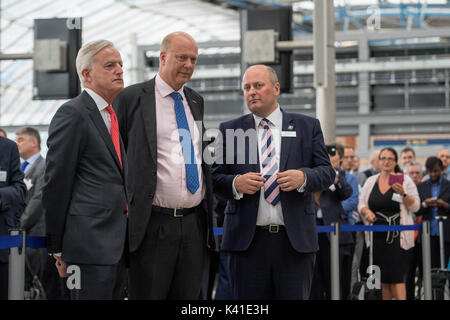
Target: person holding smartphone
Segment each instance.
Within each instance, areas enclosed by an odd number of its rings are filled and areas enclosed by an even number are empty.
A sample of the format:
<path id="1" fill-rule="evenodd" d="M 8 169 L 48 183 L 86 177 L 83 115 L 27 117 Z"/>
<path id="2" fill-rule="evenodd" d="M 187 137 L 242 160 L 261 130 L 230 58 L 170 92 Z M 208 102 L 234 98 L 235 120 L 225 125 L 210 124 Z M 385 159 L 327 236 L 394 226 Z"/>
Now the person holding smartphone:
<path id="1" fill-rule="evenodd" d="M 380 173 L 368 178 L 360 193 L 358 208 L 360 213 L 364 216 L 366 224 L 385 225 L 413 225 L 413 215 L 420 207 L 420 202 L 417 187 L 408 175 L 395 175 L 401 172 L 398 163 L 398 154 L 393 148 L 383 148 L 379 154 Z M 405 282 L 410 260 L 410 250 L 414 245 L 414 231 L 402 231 L 400 232 L 375 232 L 373 236 L 373 261 L 380 269 L 383 300 L 406 300 L 406 291 Z M 366 231 L 366 246 L 372 245 L 369 241 L 369 233 Z"/>
<path id="2" fill-rule="evenodd" d="M 443 162 L 437 157 L 434 156 L 427 158 L 425 166 L 429 175 L 430 179 L 423 182 L 417 186 L 421 202 L 421 206 L 417 214 L 430 221 L 431 268 L 440 268 L 439 236 L 439 227 L 438 222 L 436 219 L 437 216 L 448 216 L 450 213 L 450 209 L 449 205 L 450 201 L 450 182 L 443 175 Z M 447 218 L 444 222 L 444 254 L 445 262 L 449 261 L 450 253 L 450 220 Z"/>

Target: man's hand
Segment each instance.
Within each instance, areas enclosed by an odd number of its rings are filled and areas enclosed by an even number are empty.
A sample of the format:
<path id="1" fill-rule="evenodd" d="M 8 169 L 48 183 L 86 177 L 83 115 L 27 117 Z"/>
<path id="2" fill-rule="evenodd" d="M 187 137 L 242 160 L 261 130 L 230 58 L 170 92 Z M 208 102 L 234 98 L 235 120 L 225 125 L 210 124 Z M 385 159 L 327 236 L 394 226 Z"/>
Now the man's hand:
<path id="1" fill-rule="evenodd" d="M 67 264 L 63 261 L 61 257 L 57 255 L 53 255 L 53 256 L 56 260 L 55 265 L 61 278 L 65 278 L 68 277 L 67 270 Z"/>
<path id="2" fill-rule="evenodd" d="M 300 187 L 304 184 L 305 180 L 305 176 L 304 171 L 291 169 L 283 172 L 278 172 L 277 175 L 277 181 L 282 191 L 286 192 L 298 189 Z"/>
<path id="3" fill-rule="evenodd" d="M 254 172 L 250 172 L 243 175 L 239 175 L 235 180 L 235 188 L 238 193 L 250 194 L 254 194 L 261 189 L 264 185 L 264 183 L 266 179 L 261 176 L 261 173 Z"/>
<path id="4" fill-rule="evenodd" d="M 425 203 L 427 207 L 437 207 L 437 199 L 435 198 L 427 198 L 426 200 L 425 198 Z"/>
<path id="5" fill-rule="evenodd" d="M 436 202 L 436 206 L 439 207 L 446 209 L 448 209 L 448 203 L 445 201 L 439 198 L 435 200 Z"/>

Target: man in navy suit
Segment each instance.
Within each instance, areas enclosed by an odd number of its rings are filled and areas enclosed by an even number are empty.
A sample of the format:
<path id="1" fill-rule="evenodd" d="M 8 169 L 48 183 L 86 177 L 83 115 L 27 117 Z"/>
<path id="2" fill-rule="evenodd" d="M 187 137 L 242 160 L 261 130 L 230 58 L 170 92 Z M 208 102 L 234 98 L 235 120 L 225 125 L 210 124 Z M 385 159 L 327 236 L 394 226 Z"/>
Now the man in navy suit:
<path id="1" fill-rule="evenodd" d="M 235 210 L 225 216 L 222 249 L 230 252 L 230 270 L 232 291 L 234 299 L 309 299 L 314 266 L 315 254 L 318 248 L 318 244 L 313 201 L 313 193 L 329 187 L 334 182 L 335 172 L 330 164 L 319 121 L 303 115 L 286 113 L 279 106 L 277 99 L 280 92 L 280 85 L 275 72 L 272 68 L 262 65 L 248 67 L 243 78 L 243 90 L 247 105 L 252 114 L 245 115 L 237 119 L 220 124 L 220 133 L 217 139 L 215 162 L 213 166 L 214 189 L 221 196 L 227 199 L 235 199 Z"/>
<path id="2" fill-rule="evenodd" d="M 23 173 L 20 169 L 20 161 L 18 149 L 15 142 L 4 137 L 0 137 L 0 236 L 5 236 L 9 235 L 8 229 L 19 227 L 20 216 L 24 209 L 25 205 L 26 187 L 23 181 L 24 177 Z M 6 300 L 8 297 L 8 249 L 0 250 L 0 300 Z"/>
<path id="3" fill-rule="evenodd" d="M 343 207 L 342 202 L 350 197 L 354 191 L 351 186 L 347 181 L 346 172 L 340 168 L 341 166 L 344 153 L 344 147 L 340 144 L 333 144 L 326 147 L 329 153 L 330 161 L 336 171 L 336 176 L 333 184 L 321 192 L 314 193 L 314 197 L 317 213 L 317 219 L 316 221 L 318 225 L 330 225 L 334 222 L 339 222 L 341 226 L 348 224 L 348 216 Z M 319 236 L 319 250 L 317 253 L 313 283 L 313 287 L 310 298 L 316 300 L 331 300 L 330 255 L 330 235 L 322 232 Z M 347 294 L 346 290 L 350 283 L 349 277 L 344 277 L 344 253 L 345 245 L 352 244 L 353 240 L 352 234 L 348 232 L 342 232 L 339 237 L 340 282 L 341 294 L 341 298 L 345 299 Z"/>

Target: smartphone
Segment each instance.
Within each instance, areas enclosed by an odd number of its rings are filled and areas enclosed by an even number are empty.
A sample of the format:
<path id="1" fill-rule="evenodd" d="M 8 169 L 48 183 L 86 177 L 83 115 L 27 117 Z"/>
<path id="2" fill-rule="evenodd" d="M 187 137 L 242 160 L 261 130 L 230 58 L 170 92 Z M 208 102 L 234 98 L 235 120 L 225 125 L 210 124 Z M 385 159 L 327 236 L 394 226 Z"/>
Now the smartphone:
<path id="1" fill-rule="evenodd" d="M 404 175 L 402 173 L 394 174 L 396 173 L 391 173 L 389 176 L 389 184 L 391 187 L 394 183 L 398 183 L 402 185 L 404 180 Z"/>

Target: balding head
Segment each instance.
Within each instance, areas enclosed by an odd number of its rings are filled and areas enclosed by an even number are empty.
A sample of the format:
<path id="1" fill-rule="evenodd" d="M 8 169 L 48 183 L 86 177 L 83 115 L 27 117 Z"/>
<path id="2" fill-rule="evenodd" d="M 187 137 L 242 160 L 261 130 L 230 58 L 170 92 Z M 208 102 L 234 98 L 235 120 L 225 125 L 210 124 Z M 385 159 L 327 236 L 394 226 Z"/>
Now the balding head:
<path id="1" fill-rule="evenodd" d="M 190 80 L 197 62 L 198 56 L 198 48 L 194 39 L 188 34 L 184 32 L 175 32 L 166 36 L 161 43 L 159 74 L 164 81 L 176 91 L 180 90 L 185 83 Z"/>
<path id="2" fill-rule="evenodd" d="M 245 99 L 248 107 L 251 112 L 263 118 L 269 116 L 278 106 L 278 102 L 277 98 L 280 92 L 280 85 L 277 79 L 277 75 L 273 69 L 264 65 L 255 65 L 248 68 L 244 74 L 242 83 Z"/>

